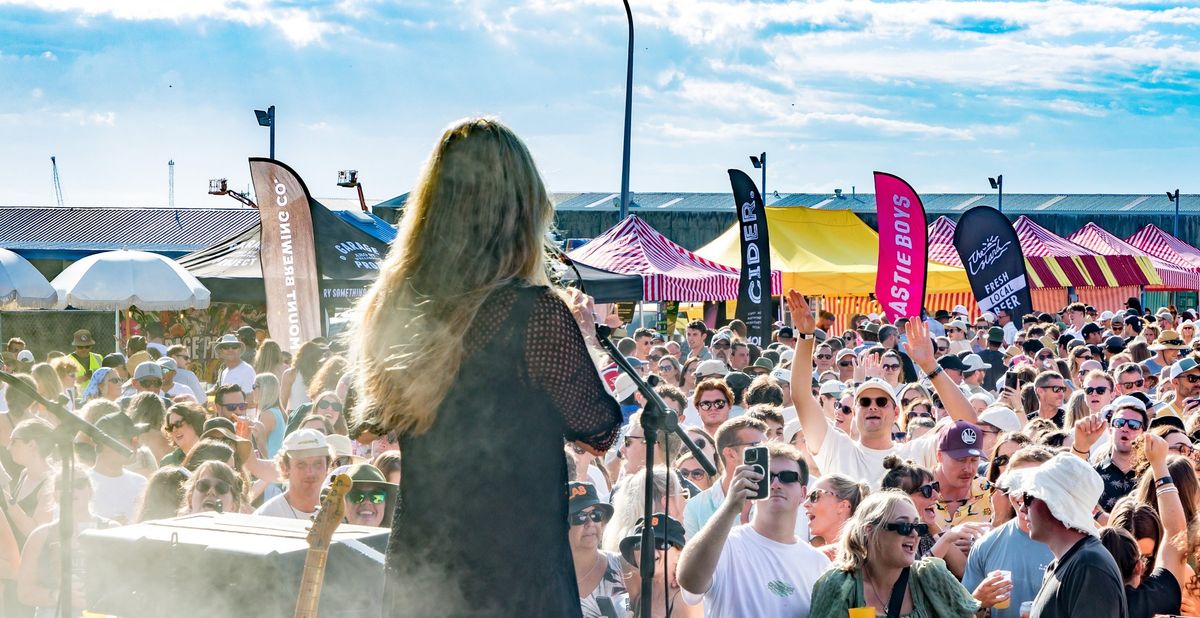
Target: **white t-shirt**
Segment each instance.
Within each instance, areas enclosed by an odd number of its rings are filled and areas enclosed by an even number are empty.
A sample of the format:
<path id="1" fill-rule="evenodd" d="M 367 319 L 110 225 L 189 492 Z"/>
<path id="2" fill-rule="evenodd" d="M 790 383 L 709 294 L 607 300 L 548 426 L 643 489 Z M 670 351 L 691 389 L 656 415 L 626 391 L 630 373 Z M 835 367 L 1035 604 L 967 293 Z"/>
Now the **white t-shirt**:
<path id="1" fill-rule="evenodd" d="M 766 538 L 753 529 L 752 524 L 738 525 L 730 531 L 713 574 L 709 590 L 701 595 L 682 590 L 683 600 L 692 606 L 703 601 L 705 618 L 740 616 L 760 618 L 807 616 L 810 610 L 812 591 L 817 580 L 829 567 L 830 561 L 824 554 L 799 538 L 789 545 Z"/>
<path id="2" fill-rule="evenodd" d="M 894 444 L 891 448 L 883 450 L 868 448 L 847 436 L 844 432 L 831 429 L 827 431 L 820 452 L 813 452 L 814 458 L 822 474 L 841 473 L 853 479 L 867 482 L 873 490 L 878 489 L 885 472 L 882 462 L 886 456 L 894 453 L 903 459 L 909 459 L 921 466 L 931 470 L 937 465 L 936 449 L 940 431 L 938 426 L 916 440 L 900 444 Z M 813 444 L 810 440 L 808 444 L 811 450 Z"/>
<path id="3" fill-rule="evenodd" d="M 242 361 L 240 364 L 232 368 L 223 367 L 220 372 L 219 384 L 224 385 L 235 384 L 239 385 L 244 393 L 248 393 L 252 391 L 256 376 L 255 372 L 252 366 Z"/>
<path id="4" fill-rule="evenodd" d="M 102 474 L 90 468 L 87 472 L 93 488 L 93 492 L 90 506 L 94 515 L 123 523 L 133 523 L 136 518 L 136 510 L 148 481 L 145 477 L 125 469 L 120 476 L 112 477 Z"/>
<path id="5" fill-rule="evenodd" d="M 254 515 L 302 520 L 310 520 L 316 513 L 316 511 L 308 512 L 302 511 L 294 508 L 286 501 L 285 494 L 281 493 L 263 503 L 260 507 L 253 512 Z"/>

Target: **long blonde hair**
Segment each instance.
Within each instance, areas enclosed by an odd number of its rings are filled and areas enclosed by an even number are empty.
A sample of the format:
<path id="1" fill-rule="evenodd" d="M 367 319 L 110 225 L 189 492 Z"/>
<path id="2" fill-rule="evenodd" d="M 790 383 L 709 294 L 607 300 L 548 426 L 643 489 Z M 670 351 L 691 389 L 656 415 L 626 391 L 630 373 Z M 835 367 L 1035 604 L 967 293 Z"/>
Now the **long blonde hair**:
<path id="1" fill-rule="evenodd" d="M 436 412 L 458 374 L 464 355 L 464 337 L 485 299 L 500 286 L 517 280 L 539 285 L 549 285 L 543 244 L 554 215 L 549 194 L 526 146 L 510 129 L 493 119 L 471 118 L 454 123 L 435 145 L 406 204 L 398 232 L 376 282 L 359 302 L 360 315 L 351 337 L 358 401 L 355 413 L 360 420 L 414 435 L 427 431 L 435 421 Z"/>
<path id="2" fill-rule="evenodd" d="M 832 567 L 847 572 L 858 572 L 867 562 L 871 541 L 882 532 L 883 525 L 893 517 L 898 505 L 903 502 L 912 503 L 911 498 L 901 491 L 894 489 L 885 489 L 868 496 L 858 507 L 854 514 L 846 523 L 843 528 L 836 559 Z"/>

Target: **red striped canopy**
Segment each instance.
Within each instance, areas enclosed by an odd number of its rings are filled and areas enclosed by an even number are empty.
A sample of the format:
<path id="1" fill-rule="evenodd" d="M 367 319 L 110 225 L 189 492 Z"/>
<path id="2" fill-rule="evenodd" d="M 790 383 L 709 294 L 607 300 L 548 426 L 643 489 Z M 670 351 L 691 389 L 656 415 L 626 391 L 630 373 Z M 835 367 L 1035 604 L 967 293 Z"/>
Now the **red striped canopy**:
<path id="1" fill-rule="evenodd" d="M 1125 240 L 1141 251 L 1175 265 L 1189 270 L 1200 271 L 1200 250 L 1167 233 L 1153 224 L 1149 224 Z"/>
<path id="2" fill-rule="evenodd" d="M 954 245 L 954 236 L 956 224 L 945 216 L 940 216 L 929 226 L 928 251 L 929 259 L 934 262 L 963 268 L 961 260 Z"/>
<path id="3" fill-rule="evenodd" d="M 738 299 L 739 269 L 722 265 L 699 256 L 668 239 L 636 215 L 629 215 L 626 219 L 567 255 L 584 264 L 622 274 L 640 275 L 643 279 L 644 301 L 712 302 Z M 771 273 L 771 295 L 781 295 L 782 274 L 774 269 Z"/>
<path id="4" fill-rule="evenodd" d="M 1144 269 L 1136 257 L 1122 255 L 1106 256 L 1077 245 L 1039 225 L 1023 214 L 1014 223 L 1023 252 L 1036 277 L 1042 281 L 1066 279 L 1068 285 L 1076 287 L 1105 287 L 1158 285 L 1162 282 L 1148 265 Z"/>
<path id="5" fill-rule="evenodd" d="M 1120 255 L 1146 257 L 1162 281 L 1162 286 L 1151 286 L 1147 289 L 1159 291 L 1168 290 L 1200 290 L 1200 273 L 1196 273 L 1153 256 L 1147 256 L 1146 252 L 1110 233 L 1094 223 L 1089 223 L 1068 237 L 1069 241 L 1105 255 Z"/>

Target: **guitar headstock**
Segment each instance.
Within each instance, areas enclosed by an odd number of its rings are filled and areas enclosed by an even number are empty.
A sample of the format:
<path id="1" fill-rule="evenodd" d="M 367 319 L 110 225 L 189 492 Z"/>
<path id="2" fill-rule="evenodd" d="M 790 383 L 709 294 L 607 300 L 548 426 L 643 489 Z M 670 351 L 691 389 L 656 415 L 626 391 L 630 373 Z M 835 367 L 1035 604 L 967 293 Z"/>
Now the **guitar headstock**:
<path id="1" fill-rule="evenodd" d="M 341 474 L 334 477 L 328 489 L 322 499 L 318 512 L 313 521 L 307 537 L 307 541 L 310 548 L 324 550 L 328 549 L 335 531 L 345 515 L 345 506 L 344 497 L 353 484 L 349 475 Z"/>

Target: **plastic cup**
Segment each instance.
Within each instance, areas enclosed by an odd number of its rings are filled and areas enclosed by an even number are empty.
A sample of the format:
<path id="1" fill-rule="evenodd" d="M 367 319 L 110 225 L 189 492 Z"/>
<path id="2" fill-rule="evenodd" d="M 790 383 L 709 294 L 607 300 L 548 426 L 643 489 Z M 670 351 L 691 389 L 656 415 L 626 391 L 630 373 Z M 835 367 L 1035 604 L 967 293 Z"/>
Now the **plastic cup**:
<path id="1" fill-rule="evenodd" d="M 1032 614 L 1033 601 L 1026 601 L 1021 604 L 1019 614 L 1020 618 L 1031 618 Z"/>
<path id="2" fill-rule="evenodd" d="M 994 605 L 995 609 L 1006 609 L 1010 607 L 1011 598 L 1011 594 L 1006 598 Z M 1000 570 L 999 572 L 1004 580 L 1010 583 L 1012 582 L 1012 576 L 1011 571 L 1005 570 Z"/>
<path id="3" fill-rule="evenodd" d="M 848 618 L 876 618 L 875 607 L 858 607 L 856 608 L 850 608 L 848 611 L 849 615 Z"/>

